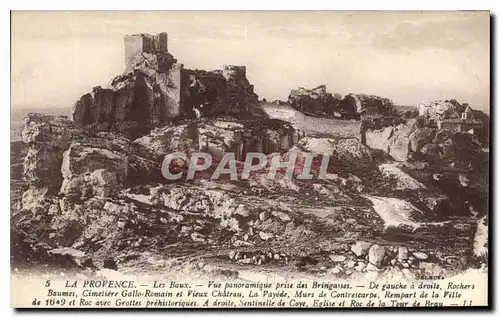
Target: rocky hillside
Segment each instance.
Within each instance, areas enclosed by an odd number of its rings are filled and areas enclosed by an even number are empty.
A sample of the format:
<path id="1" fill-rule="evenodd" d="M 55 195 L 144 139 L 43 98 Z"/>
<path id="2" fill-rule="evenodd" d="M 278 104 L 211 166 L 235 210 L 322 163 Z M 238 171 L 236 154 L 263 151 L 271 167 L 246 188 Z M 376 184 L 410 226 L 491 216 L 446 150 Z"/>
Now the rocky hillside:
<path id="1" fill-rule="evenodd" d="M 476 244 L 474 238 L 479 226 L 475 216 L 454 216 L 456 201 L 452 200 L 424 176 L 410 174 L 411 167 L 392 162 L 381 152 L 368 148 L 355 138 L 302 137 L 295 145 L 281 143 L 279 136 L 293 130 L 284 122 L 271 122 L 256 130 L 255 123 L 247 126 L 239 121 L 207 118 L 199 122 L 180 123 L 155 130 L 134 141 L 110 132 L 91 132 L 78 128 L 68 119 L 32 114 L 26 118 L 23 132 L 24 156 L 24 183 L 14 184 L 22 194 L 21 199 L 12 198 L 15 203 L 12 212 L 13 266 L 27 262 L 59 262 L 62 253 L 66 263 L 70 259 L 78 269 L 91 266 L 128 270 L 138 267 L 147 268 L 151 261 L 182 257 L 188 262 L 195 258 L 221 267 L 256 266 L 306 272 L 311 275 L 356 276 L 403 269 L 407 276 L 419 273 L 448 274 L 480 262 L 474 252 Z M 201 173 L 193 180 L 167 181 L 160 176 L 161 156 L 175 150 L 190 152 L 208 146 L 212 149 L 230 149 L 242 135 L 258 135 L 259 131 L 268 136 L 268 142 L 290 154 L 298 153 L 300 157 L 307 153 L 327 154 L 331 156 L 326 179 L 301 180 L 284 178 L 281 171 L 276 179 L 267 179 L 267 168 L 253 174 L 249 180 L 210 179 L 211 169 Z M 13 169 L 13 179 L 20 179 L 21 172 Z M 294 176 L 301 172 L 299 159 Z"/>
<path id="2" fill-rule="evenodd" d="M 295 113 L 285 118 L 291 109 L 262 109 L 253 104 L 256 97 L 242 67 L 229 67 L 213 72 L 184 70 L 168 52 L 165 34 L 156 36 L 134 35 L 126 39 L 126 74 L 115 79 L 110 89 L 97 88 L 76 103 L 72 121 L 64 117 L 29 114 L 24 118 L 21 142 L 11 144 L 11 222 L 12 266 L 16 268 L 40 264 L 85 269 L 106 268 L 121 271 L 165 272 L 170 265 L 203 270 L 217 268 L 219 272 L 238 276 L 242 270 L 255 271 L 264 269 L 269 273 L 301 273 L 314 277 L 323 276 L 343 278 L 399 274 L 409 277 L 419 274 L 448 276 L 467 268 L 485 266 L 487 255 L 487 171 L 474 164 L 482 154 L 464 136 L 434 131 L 406 123 L 381 129 L 363 126 L 357 121 L 326 120 Z M 168 180 L 162 176 L 162 159 L 173 152 L 212 154 L 212 166 L 186 179 L 187 158 L 174 161 L 168 167 L 183 175 L 179 180 Z M 242 166 L 249 151 L 267 154 L 265 166 L 242 179 Z M 218 163 L 227 152 L 235 155 L 236 177 L 212 178 Z M 272 153 L 280 153 L 283 160 L 297 158 L 289 179 L 284 169 L 277 169 L 275 178 L 269 178 Z M 310 165 L 312 178 L 299 178 L 309 155 L 315 155 Z M 320 164 L 325 157 L 327 165 L 323 171 Z"/>

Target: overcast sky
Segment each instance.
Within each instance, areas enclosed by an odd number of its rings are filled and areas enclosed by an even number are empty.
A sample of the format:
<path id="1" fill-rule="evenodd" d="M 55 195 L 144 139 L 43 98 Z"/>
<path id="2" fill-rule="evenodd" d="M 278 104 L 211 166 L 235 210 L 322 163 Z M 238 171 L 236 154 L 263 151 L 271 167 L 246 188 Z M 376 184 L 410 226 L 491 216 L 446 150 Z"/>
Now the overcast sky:
<path id="1" fill-rule="evenodd" d="M 224 64 L 246 65 L 248 77 L 260 97 L 270 100 L 286 99 L 291 89 L 298 86 L 314 87 L 324 83 L 330 92 L 375 94 L 393 99 L 398 104 L 413 105 L 438 99 L 454 98 L 469 103 L 475 108 L 489 111 L 489 16 L 487 12 L 333 12 L 191 12 L 12 12 L 12 107 L 48 107 L 71 106 L 79 97 L 98 85 L 105 86 L 114 77 L 124 71 L 124 39 L 125 34 L 167 32 L 169 36 L 169 51 L 187 68 L 218 69 Z"/>

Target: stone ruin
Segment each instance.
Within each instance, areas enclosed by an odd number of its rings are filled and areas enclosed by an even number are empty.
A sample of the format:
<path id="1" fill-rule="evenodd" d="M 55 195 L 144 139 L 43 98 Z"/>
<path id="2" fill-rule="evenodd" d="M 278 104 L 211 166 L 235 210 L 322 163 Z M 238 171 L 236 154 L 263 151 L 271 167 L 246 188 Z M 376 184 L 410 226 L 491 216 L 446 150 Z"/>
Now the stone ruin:
<path id="1" fill-rule="evenodd" d="M 307 114 L 317 115 L 321 116 L 323 115 L 346 119 L 359 119 L 362 117 L 393 116 L 394 104 L 392 100 L 375 95 L 359 94 L 349 94 L 343 97 L 338 93 L 333 94 L 328 92 L 324 84 L 312 89 L 301 87 L 291 90 L 288 100 L 289 104 L 294 108 Z"/>
<path id="2" fill-rule="evenodd" d="M 112 131 L 119 132 L 132 139 L 148 133 L 151 129 L 176 119 L 195 116 L 229 115 L 245 112 L 258 103 L 258 97 L 254 92 L 254 88 L 247 79 L 245 66 L 224 65 L 222 70 L 209 71 L 188 69 L 168 52 L 168 36 L 165 32 L 157 35 L 139 34 L 125 36 L 125 72 L 112 80 L 109 88 L 97 86 L 90 92 L 82 96 L 74 105 L 73 120 L 78 126 L 87 128 L 92 131 Z"/>

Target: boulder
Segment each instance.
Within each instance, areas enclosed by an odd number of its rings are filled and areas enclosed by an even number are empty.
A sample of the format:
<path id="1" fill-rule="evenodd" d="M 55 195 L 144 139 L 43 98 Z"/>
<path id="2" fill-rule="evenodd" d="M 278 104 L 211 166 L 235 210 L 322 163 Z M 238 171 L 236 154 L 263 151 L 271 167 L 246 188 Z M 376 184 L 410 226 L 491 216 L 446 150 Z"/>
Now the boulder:
<path id="1" fill-rule="evenodd" d="M 413 255 L 416 259 L 420 260 L 424 260 L 428 259 L 428 255 L 426 253 L 420 252 L 413 252 Z"/>
<path id="2" fill-rule="evenodd" d="M 353 245 L 351 246 L 351 250 L 357 257 L 361 257 L 365 255 L 368 251 L 372 243 L 367 242 L 363 241 L 358 241 Z"/>
<path id="3" fill-rule="evenodd" d="M 370 247 L 370 248 L 368 252 L 368 259 L 370 263 L 378 267 L 381 267 L 383 261 L 386 254 L 386 251 L 384 247 L 376 244 L 375 244 Z"/>

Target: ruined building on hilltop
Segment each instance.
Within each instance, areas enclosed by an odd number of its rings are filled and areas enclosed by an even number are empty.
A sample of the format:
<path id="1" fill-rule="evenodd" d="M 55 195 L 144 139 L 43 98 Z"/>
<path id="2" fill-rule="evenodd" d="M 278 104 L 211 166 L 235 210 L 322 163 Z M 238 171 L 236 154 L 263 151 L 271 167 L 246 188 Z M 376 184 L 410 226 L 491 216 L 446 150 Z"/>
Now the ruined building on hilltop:
<path id="1" fill-rule="evenodd" d="M 435 101 L 428 104 L 423 104 L 419 105 L 419 115 L 424 118 L 429 122 L 435 123 L 438 129 L 448 130 L 455 132 L 466 132 L 473 135 L 482 134 L 484 129 L 484 125 L 483 121 L 476 117 L 474 110 L 467 103 L 461 104 L 453 99 L 451 100 L 439 101 Z"/>
<path id="2" fill-rule="evenodd" d="M 73 121 L 80 126 L 90 127 L 97 131 L 116 131 L 133 138 L 144 134 L 154 128 L 174 119 L 186 116 L 220 114 L 228 115 L 246 112 L 258 102 L 258 96 L 254 93 L 254 89 L 247 79 L 245 66 L 224 65 L 222 70 L 208 71 L 187 69 L 168 51 L 168 36 L 165 32 L 157 35 L 139 34 L 125 36 L 125 72 L 114 78 L 109 88 L 94 87 L 92 92 L 85 94 L 74 104 Z"/>

